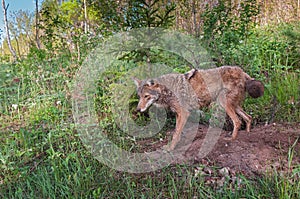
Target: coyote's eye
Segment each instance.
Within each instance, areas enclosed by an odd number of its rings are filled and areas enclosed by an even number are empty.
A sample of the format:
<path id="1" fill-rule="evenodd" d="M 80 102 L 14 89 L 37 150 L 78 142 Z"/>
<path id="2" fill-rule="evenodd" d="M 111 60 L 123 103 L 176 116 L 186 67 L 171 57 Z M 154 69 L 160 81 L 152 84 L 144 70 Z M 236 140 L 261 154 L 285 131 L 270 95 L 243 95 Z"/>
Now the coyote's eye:
<path id="1" fill-rule="evenodd" d="M 144 97 L 145 98 L 149 99 L 150 97 L 151 96 L 146 94 Z"/>

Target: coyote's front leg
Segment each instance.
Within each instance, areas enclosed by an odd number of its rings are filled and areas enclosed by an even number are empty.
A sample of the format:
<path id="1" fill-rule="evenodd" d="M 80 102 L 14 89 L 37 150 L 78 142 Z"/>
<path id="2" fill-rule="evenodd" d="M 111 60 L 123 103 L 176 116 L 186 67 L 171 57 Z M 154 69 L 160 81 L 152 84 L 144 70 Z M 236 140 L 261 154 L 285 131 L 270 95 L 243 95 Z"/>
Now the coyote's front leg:
<path id="1" fill-rule="evenodd" d="M 164 147 L 166 150 L 170 151 L 174 150 L 175 147 L 180 140 L 182 131 L 186 123 L 190 113 L 189 112 L 189 111 L 182 108 L 181 108 L 177 111 L 176 112 L 176 126 L 175 131 L 173 135 L 172 140 L 169 146 L 168 145 Z"/>

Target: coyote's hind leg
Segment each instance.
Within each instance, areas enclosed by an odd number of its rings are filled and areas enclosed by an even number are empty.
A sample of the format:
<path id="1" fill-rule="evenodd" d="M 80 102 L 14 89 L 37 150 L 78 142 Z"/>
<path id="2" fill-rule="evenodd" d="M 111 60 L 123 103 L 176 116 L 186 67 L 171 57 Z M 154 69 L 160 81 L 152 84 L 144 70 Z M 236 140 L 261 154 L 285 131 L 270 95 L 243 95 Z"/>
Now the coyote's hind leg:
<path id="1" fill-rule="evenodd" d="M 252 117 L 245 112 L 239 105 L 236 109 L 237 114 L 241 116 L 246 123 L 246 129 L 247 133 L 249 133 L 251 128 Z"/>

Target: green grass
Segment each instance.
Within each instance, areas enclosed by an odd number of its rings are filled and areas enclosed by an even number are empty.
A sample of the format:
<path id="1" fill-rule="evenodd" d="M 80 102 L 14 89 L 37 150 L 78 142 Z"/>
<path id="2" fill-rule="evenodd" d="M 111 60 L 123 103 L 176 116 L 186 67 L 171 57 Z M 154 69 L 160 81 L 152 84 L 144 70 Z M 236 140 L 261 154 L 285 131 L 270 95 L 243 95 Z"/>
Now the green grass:
<path id="1" fill-rule="evenodd" d="M 258 178 L 250 180 L 240 176 L 241 180 L 240 184 L 232 184 L 228 181 L 225 181 L 223 186 L 219 187 L 205 184 L 204 176 L 195 176 L 194 169 L 196 165 L 179 165 L 166 168 L 152 173 L 138 174 L 131 174 L 115 171 L 104 165 L 102 165 L 87 154 L 82 146 L 77 145 L 63 153 L 59 152 L 46 154 L 42 155 L 33 162 L 26 165 L 15 165 L 19 171 L 10 174 L 13 178 L 9 179 L 5 179 L 0 188 L 0 198 L 105 198 L 209 198 L 298 198 L 299 194 L 298 190 L 300 185 L 298 179 L 295 175 L 300 174 L 292 174 L 288 176 L 282 176 L 278 173 L 273 174 L 262 178 Z"/>

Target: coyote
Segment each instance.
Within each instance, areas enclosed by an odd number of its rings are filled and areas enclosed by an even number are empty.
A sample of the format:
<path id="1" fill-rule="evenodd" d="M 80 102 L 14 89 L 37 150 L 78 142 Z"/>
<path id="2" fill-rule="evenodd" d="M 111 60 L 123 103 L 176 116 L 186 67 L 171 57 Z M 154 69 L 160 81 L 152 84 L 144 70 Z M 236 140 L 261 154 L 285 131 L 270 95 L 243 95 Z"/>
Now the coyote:
<path id="1" fill-rule="evenodd" d="M 186 123 L 192 109 L 201 108 L 209 106 L 211 102 L 216 101 L 224 108 L 227 114 L 233 122 L 234 127 L 231 140 L 236 139 L 241 123 L 238 114 L 246 123 L 246 131 L 250 132 L 252 117 L 245 112 L 241 107 L 241 104 L 245 97 L 247 91 L 250 96 L 254 98 L 262 96 L 264 92 L 264 87 L 262 83 L 252 78 L 239 67 L 235 66 L 223 66 L 221 67 L 207 70 L 193 69 L 184 74 L 167 74 L 154 79 L 140 80 L 134 77 L 133 80 L 137 88 L 137 92 L 139 100 L 136 110 L 141 112 L 145 111 L 153 104 L 159 107 L 169 108 L 176 113 L 176 127 L 170 145 L 165 148 L 168 150 L 173 150 L 180 139 L 183 128 Z"/>

